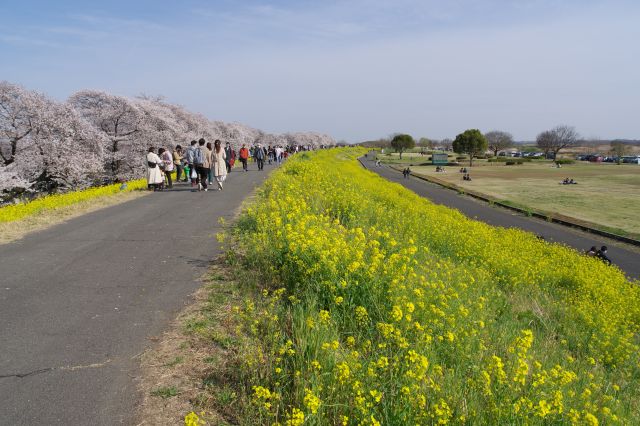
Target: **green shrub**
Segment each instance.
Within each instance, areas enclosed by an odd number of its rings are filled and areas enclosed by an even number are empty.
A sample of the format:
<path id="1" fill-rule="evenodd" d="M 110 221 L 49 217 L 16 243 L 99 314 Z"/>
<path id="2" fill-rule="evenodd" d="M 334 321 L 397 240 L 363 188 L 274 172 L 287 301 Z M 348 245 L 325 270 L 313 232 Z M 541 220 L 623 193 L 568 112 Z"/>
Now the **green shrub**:
<path id="1" fill-rule="evenodd" d="M 506 162 L 504 163 L 514 162 L 519 164 L 523 164 L 525 162 L 530 162 L 531 158 L 527 157 L 523 158 L 519 157 L 493 157 L 495 158 L 490 158 L 489 157 L 488 162 Z"/>

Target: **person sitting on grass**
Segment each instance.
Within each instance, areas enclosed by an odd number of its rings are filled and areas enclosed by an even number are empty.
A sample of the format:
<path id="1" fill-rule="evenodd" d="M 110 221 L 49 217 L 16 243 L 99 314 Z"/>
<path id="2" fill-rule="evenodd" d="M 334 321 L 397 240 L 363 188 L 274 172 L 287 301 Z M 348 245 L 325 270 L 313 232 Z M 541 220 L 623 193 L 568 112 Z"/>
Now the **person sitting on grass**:
<path id="1" fill-rule="evenodd" d="M 605 264 L 610 265 L 611 265 L 612 262 L 611 261 L 606 254 L 608 250 L 608 248 L 607 247 L 603 245 L 600 250 L 596 253 L 596 257 L 603 261 Z"/>
<path id="2" fill-rule="evenodd" d="M 590 257 L 594 257 L 597 256 L 598 251 L 596 247 L 597 246 L 592 246 L 585 254 Z"/>

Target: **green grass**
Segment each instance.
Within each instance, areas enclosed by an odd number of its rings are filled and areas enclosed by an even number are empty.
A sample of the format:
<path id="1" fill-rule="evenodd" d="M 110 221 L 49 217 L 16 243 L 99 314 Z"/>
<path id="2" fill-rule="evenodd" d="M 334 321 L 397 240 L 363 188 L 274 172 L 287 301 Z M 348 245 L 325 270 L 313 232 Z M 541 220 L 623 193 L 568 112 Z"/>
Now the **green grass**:
<path id="1" fill-rule="evenodd" d="M 170 386 L 172 387 L 163 387 L 156 389 L 151 392 L 151 395 L 156 397 L 160 397 L 164 399 L 167 399 L 175 396 L 179 393 L 177 388 L 174 386 Z"/>
<path id="2" fill-rule="evenodd" d="M 456 185 L 532 211 L 566 216 L 594 224 L 602 228 L 618 230 L 624 234 L 636 238 L 640 237 L 640 167 L 636 165 L 595 164 L 580 162 L 560 168 L 552 167 L 550 162 L 538 162 L 526 163 L 517 167 L 479 161 L 469 171 L 473 180 L 469 182 L 463 180 L 458 168 L 452 167 L 447 168 L 447 173 L 436 173 L 433 166 L 418 166 L 413 168 L 413 172 L 422 175 L 431 176 Z M 560 185 L 559 182 L 566 177 L 572 178 L 579 183 L 575 185 Z"/>
<path id="3" fill-rule="evenodd" d="M 182 363 L 184 361 L 184 357 L 180 356 L 177 356 L 171 361 L 163 365 L 166 367 L 173 367 L 177 365 Z"/>

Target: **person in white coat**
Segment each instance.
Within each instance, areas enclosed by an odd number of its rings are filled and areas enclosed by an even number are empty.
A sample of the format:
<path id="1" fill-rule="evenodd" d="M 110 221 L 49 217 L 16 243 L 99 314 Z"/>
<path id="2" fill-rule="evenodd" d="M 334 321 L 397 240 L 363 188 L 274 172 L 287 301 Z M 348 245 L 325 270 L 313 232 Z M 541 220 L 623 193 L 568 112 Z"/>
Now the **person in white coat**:
<path id="1" fill-rule="evenodd" d="M 225 181 L 227 174 L 226 160 L 226 156 L 225 149 L 222 148 L 220 140 L 215 140 L 212 157 L 212 170 L 216 180 L 218 186 L 218 190 L 223 190 L 223 182 Z"/>
<path id="2" fill-rule="evenodd" d="M 159 189 L 161 189 L 164 182 L 164 177 L 160 167 L 162 161 L 159 156 L 155 152 L 155 147 L 150 147 L 146 156 L 147 175 L 148 189 L 153 188 L 155 192 Z"/>

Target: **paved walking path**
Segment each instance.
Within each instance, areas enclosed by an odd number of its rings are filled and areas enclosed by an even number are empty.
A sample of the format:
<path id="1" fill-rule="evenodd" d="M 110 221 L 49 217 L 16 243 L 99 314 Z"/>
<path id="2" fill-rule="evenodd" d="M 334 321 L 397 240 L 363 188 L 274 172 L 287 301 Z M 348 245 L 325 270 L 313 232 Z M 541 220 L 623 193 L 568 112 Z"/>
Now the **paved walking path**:
<path id="1" fill-rule="evenodd" d="M 250 172 L 231 172 L 223 191 L 193 192 L 187 184 L 179 184 L 171 191 L 159 192 L 82 216 L 10 244 L 0 245 L 0 425 L 99 425 L 132 424 L 138 398 L 135 378 L 138 373 L 138 355 L 148 347 L 150 337 L 160 334 L 188 300 L 188 296 L 201 285 L 198 281 L 219 251 L 215 236 L 220 227 L 219 217 L 230 218 L 246 196 L 264 180 L 271 167 L 260 173 L 252 163 Z"/>
<path id="2" fill-rule="evenodd" d="M 594 246 L 607 245 L 609 258 L 632 279 L 640 279 L 640 252 L 620 243 L 615 243 L 603 237 L 568 228 L 564 226 L 521 215 L 502 208 L 490 206 L 483 202 L 459 194 L 455 191 L 412 177 L 404 179 L 401 173 L 384 165 L 377 168 L 374 157 L 369 154 L 369 158 L 365 157 L 361 158 L 363 165 L 368 169 L 391 181 L 398 183 L 413 191 L 419 195 L 427 198 L 437 204 L 441 204 L 457 209 L 467 216 L 487 223 L 496 226 L 521 228 L 543 237 L 548 241 L 563 243 L 583 252 Z"/>

